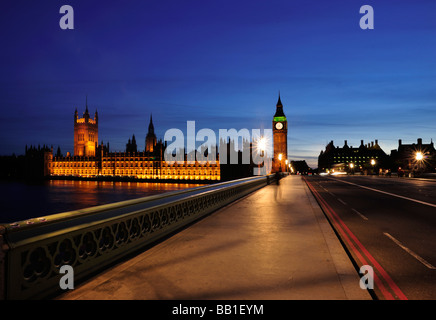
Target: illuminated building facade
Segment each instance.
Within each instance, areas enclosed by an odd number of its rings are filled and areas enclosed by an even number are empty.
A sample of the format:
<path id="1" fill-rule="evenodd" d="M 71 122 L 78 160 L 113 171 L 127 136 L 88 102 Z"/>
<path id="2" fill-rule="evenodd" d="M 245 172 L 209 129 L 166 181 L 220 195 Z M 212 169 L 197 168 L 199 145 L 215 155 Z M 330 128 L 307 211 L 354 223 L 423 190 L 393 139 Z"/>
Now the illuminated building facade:
<path id="1" fill-rule="evenodd" d="M 374 173 L 381 169 L 389 167 L 389 158 L 386 154 L 380 147 L 377 141 L 366 144 L 361 139 L 361 145 L 358 147 L 349 146 L 346 139 L 342 148 L 338 146 L 335 147 L 332 140 L 326 147 L 325 151 L 322 150 L 318 158 L 318 170 L 321 172 L 332 172 L 333 169 L 340 172 L 359 173 L 359 172 L 366 173 Z"/>
<path id="2" fill-rule="evenodd" d="M 283 106 L 279 95 L 278 101 L 276 105 L 276 111 L 273 118 L 273 142 L 274 154 L 272 172 L 286 171 L 287 160 L 288 156 L 287 145 L 287 135 L 288 125 L 287 119 L 283 111 Z"/>
<path id="3" fill-rule="evenodd" d="M 155 134 L 154 131 L 154 127 L 152 119 L 152 116 L 150 116 L 150 121 L 148 129 L 148 132 L 146 136 L 146 142 L 145 140 L 146 150 L 144 151 L 149 152 L 153 152 L 155 148 L 157 143 L 157 139 Z"/>
<path id="4" fill-rule="evenodd" d="M 398 148 L 399 149 L 391 151 L 392 171 L 397 172 L 400 176 L 410 174 L 415 174 L 432 172 L 436 172 L 436 150 L 433 141 L 427 144 L 423 143 L 422 139 L 418 138 L 416 143 L 408 144 L 404 144 L 400 138 Z"/>
<path id="5" fill-rule="evenodd" d="M 83 119 L 78 119 L 76 110 L 74 120 L 74 129 L 75 147 L 74 156 L 57 156 L 45 160 L 51 177 L 75 177 L 92 178 L 97 177 L 106 178 L 158 179 L 169 180 L 221 180 L 221 173 L 219 159 L 202 163 L 195 161 L 186 161 L 189 158 L 185 154 L 185 161 L 168 164 L 164 159 L 164 154 L 166 146 L 162 141 L 158 141 L 154 132 L 154 126 L 151 117 L 146 138 L 146 147 L 144 151 L 137 151 L 136 139 L 134 135 L 127 143 L 125 152 L 109 152 L 109 145 L 97 145 L 98 133 L 98 117 L 96 112 L 94 120 L 89 118 L 88 108 L 86 108 Z"/>
<path id="6" fill-rule="evenodd" d="M 83 118 L 79 118 L 78 115 L 77 109 L 75 110 L 74 117 L 74 156 L 83 156 L 87 157 L 96 156 L 96 152 L 98 141 L 98 114 L 96 110 L 93 120 L 91 117 L 88 110 L 88 106 L 86 101 L 86 110 L 84 114 L 83 113 Z"/>

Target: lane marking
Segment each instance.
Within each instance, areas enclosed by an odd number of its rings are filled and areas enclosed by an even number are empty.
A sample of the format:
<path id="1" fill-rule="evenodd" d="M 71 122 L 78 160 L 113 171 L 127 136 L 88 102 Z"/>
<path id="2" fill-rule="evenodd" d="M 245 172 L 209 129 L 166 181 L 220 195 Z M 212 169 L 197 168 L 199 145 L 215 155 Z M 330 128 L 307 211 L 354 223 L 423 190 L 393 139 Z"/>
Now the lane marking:
<path id="1" fill-rule="evenodd" d="M 354 211 L 357 214 L 364 220 L 368 220 L 368 218 L 356 210 L 357 209 L 351 208 L 353 212 Z M 339 198 L 337 198 L 343 205 L 348 206 L 348 204 L 341 199 Z M 335 196 L 331 193 L 320 184 L 319 184 L 321 188 L 325 190 L 325 191 L 329 193 L 333 196 Z"/>
<path id="2" fill-rule="evenodd" d="M 348 204 L 339 198 L 336 199 L 344 205 L 347 206 L 347 205 Z"/>
<path id="3" fill-rule="evenodd" d="M 368 220 L 368 218 L 355 209 L 353 208 L 352 207 L 352 211 L 359 215 L 362 219 L 367 220 Z"/>
<path id="4" fill-rule="evenodd" d="M 356 186 L 373 191 L 385 194 L 403 199 L 411 201 L 425 205 L 433 207 L 436 207 L 436 204 L 429 203 L 411 198 L 399 195 L 384 191 L 368 187 L 345 181 L 342 180 L 329 178 L 330 179 L 336 181 L 342 182 L 348 184 Z"/>
<path id="5" fill-rule="evenodd" d="M 369 264 L 359 251 L 354 245 L 352 241 L 350 240 L 348 236 L 333 216 L 329 209 L 330 208 L 323 198 L 319 194 L 311 184 L 306 180 L 305 180 L 315 197 L 320 202 L 320 204 L 324 209 L 326 213 L 330 218 L 331 221 L 335 226 L 352 250 L 360 261 L 362 265 L 367 265 Z M 390 300 L 394 300 L 394 298 L 390 292 L 388 291 L 380 280 L 376 273 L 374 273 L 374 280 L 377 286 L 380 290 L 386 299 Z"/>
<path id="6" fill-rule="evenodd" d="M 365 258 L 364 259 L 363 254 L 370 260 L 381 275 L 396 295 L 400 300 L 408 300 L 405 295 L 388 274 L 368 251 L 363 245 L 345 224 L 340 218 L 337 214 L 319 194 L 313 186 L 305 179 L 304 179 L 307 184 L 314 195 L 320 202 L 320 204 L 328 215 L 336 227 L 360 261 L 364 265 L 368 265 Z M 374 273 L 374 280 L 377 286 L 385 297 L 386 299 L 391 300 L 395 299 L 392 294 L 388 291 L 378 277 L 376 273 Z M 349 235 L 351 237 L 358 247 L 362 250 L 363 255 L 358 250 L 348 236 Z"/>
<path id="7" fill-rule="evenodd" d="M 436 267 L 432 265 L 424 259 L 414 252 L 405 246 L 398 240 L 388 233 L 382 233 L 389 238 L 396 244 L 421 263 L 425 266 L 430 269 L 436 269 Z"/>

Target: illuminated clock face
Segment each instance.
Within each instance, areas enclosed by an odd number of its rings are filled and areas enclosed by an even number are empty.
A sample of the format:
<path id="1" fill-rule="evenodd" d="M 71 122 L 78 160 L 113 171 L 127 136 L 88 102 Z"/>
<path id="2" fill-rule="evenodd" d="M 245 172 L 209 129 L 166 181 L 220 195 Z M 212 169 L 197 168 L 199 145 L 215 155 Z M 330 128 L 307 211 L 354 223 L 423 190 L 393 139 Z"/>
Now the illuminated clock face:
<path id="1" fill-rule="evenodd" d="M 278 122 L 278 124 L 277 122 L 275 126 L 277 130 L 281 130 L 283 128 L 283 124 L 280 122 Z"/>

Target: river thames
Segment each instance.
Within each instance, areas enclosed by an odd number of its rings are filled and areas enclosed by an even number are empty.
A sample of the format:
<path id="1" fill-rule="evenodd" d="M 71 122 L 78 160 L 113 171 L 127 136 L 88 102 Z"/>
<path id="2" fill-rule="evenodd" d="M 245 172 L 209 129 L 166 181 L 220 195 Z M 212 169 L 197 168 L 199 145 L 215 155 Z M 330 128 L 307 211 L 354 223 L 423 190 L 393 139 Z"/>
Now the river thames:
<path id="1" fill-rule="evenodd" d="M 137 182 L 84 181 L 60 180 L 51 180 L 38 183 L 32 183 L 5 181 L 0 181 L 0 223 L 9 223 L 48 215 L 63 212 L 76 210 L 94 206 L 143 197 L 173 191 L 202 186 L 201 184 L 171 183 Z"/>

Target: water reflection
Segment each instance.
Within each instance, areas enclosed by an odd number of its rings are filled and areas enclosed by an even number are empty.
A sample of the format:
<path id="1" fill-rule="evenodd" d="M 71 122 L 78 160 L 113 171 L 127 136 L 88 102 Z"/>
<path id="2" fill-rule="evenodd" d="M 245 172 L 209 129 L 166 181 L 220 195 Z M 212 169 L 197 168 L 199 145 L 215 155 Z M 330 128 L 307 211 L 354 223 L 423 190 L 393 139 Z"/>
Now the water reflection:
<path id="1" fill-rule="evenodd" d="M 0 192 L 1 196 L 0 203 L 0 223 L 7 223 L 62 212 L 76 210 L 89 207 L 115 202 L 143 197 L 166 192 L 201 186 L 201 184 L 167 183 L 137 182 L 84 181 L 56 180 L 51 180 L 43 183 L 0 182 Z"/>

